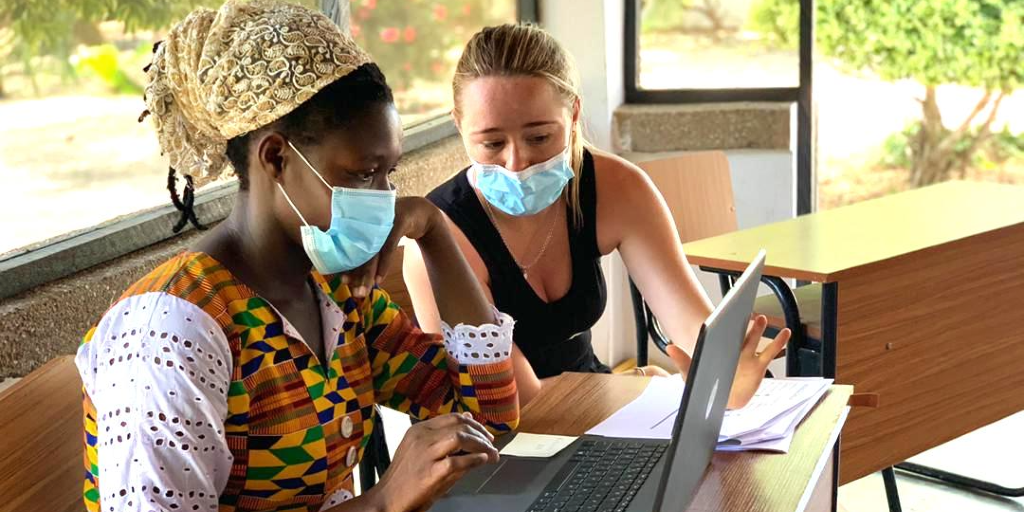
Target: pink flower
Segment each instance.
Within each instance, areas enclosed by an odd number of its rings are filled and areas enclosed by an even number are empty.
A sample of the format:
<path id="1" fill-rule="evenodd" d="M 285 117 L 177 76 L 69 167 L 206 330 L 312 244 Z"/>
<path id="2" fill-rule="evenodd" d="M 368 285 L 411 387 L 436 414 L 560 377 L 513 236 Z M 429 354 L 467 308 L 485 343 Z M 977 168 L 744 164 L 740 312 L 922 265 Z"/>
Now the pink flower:
<path id="1" fill-rule="evenodd" d="M 351 24 L 350 27 L 351 37 L 354 39 L 359 37 L 361 33 L 361 26 L 357 24 Z"/>
<path id="2" fill-rule="evenodd" d="M 372 10 L 376 8 L 377 4 L 377 0 L 364 0 L 363 4 L 369 9 Z"/>
<path id="3" fill-rule="evenodd" d="M 380 31 L 380 39 L 386 43 L 394 43 L 398 41 L 400 37 L 400 30 L 395 27 L 387 27 Z"/>
<path id="4" fill-rule="evenodd" d="M 412 66 L 411 62 L 405 62 L 402 67 L 404 71 L 408 71 L 406 72 L 412 71 Z"/>
<path id="5" fill-rule="evenodd" d="M 415 27 L 409 26 L 404 29 L 403 34 L 403 38 L 406 43 L 410 43 L 414 42 L 417 36 L 417 32 Z"/>
<path id="6" fill-rule="evenodd" d="M 370 9 L 369 9 L 364 6 L 365 7 L 360 7 L 357 12 L 357 17 L 361 20 L 365 20 L 369 18 L 370 16 Z"/>
<path id="7" fill-rule="evenodd" d="M 446 6 L 441 4 L 435 4 L 433 8 L 433 15 L 436 21 L 444 21 L 448 15 L 448 11 Z"/>
<path id="8" fill-rule="evenodd" d="M 463 5 L 462 10 L 462 14 L 466 16 L 470 15 L 472 11 L 472 5 L 467 3 Z"/>
<path id="9" fill-rule="evenodd" d="M 438 75 L 443 74 L 444 70 L 444 66 L 441 61 L 434 60 L 431 64 L 431 70 L 433 74 Z"/>

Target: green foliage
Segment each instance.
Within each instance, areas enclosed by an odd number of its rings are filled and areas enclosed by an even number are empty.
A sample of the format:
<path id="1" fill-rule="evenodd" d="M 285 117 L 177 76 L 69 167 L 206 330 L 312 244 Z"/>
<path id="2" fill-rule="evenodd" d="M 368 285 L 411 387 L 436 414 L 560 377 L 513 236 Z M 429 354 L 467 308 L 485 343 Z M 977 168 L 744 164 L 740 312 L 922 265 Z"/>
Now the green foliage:
<path id="1" fill-rule="evenodd" d="M 799 44 L 799 16 L 800 12 L 798 0 L 761 0 L 752 6 L 748 21 L 748 29 L 761 34 L 768 45 L 783 49 L 797 49 Z"/>
<path id="2" fill-rule="evenodd" d="M 142 94 L 143 88 L 126 74 L 121 64 L 117 48 L 109 44 L 82 48 L 72 59 L 74 63 L 76 72 L 81 76 L 94 75 L 101 79 L 114 92 L 120 94 Z"/>
<path id="3" fill-rule="evenodd" d="M 1021 57 L 1024 53 L 1024 1 L 1014 0 L 816 0 L 816 43 L 823 54 L 836 60 L 849 70 L 871 70 L 884 80 L 914 79 L 925 85 L 956 84 L 1006 90 L 1018 88 L 1024 79 Z M 781 45 L 795 47 L 798 31 L 798 0 L 762 0 L 755 6 L 753 27 Z"/>
<path id="4" fill-rule="evenodd" d="M 91 40 L 100 34 L 94 29 L 97 23 L 108 21 L 121 21 L 127 31 L 163 29 L 182 18 L 198 6 L 217 7 L 222 0 L 2 0 L 0 4 L 0 31 L 8 31 L 13 34 L 13 49 L 8 57 L 19 60 L 37 95 L 40 91 L 35 78 L 39 57 L 51 57 L 49 64 L 56 64 L 63 83 L 77 80 L 76 69 L 68 62 L 78 44 L 94 44 L 99 41 Z M 131 81 L 122 74 L 110 74 L 105 71 L 106 64 L 96 61 L 84 66 L 91 68 L 117 91 L 134 91 Z M 81 34 L 89 34 L 89 39 L 80 39 Z"/>
<path id="5" fill-rule="evenodd" d="M 197 6 L 215 7 L 221 5 L 221 0 L 4 0 L 0 5 L 0 26 L 10 26 L 20 40 L 41 54 L 51 50 L 47 45 L 58 45 L 63 43 L 72 30 L 75 23 L 93 23 L 114 20 L 124 22 L 127 31 L 164 28 L 183 17 Z"/>
<path id="6" fill-rule="evenodd" d="M 823 0 L 818 2 L 818 44 L 822 52 L 837 59 L 850 69 L 871 69 L 884 80 L 914 79 L 926 85 L 957 84 L 995 89 L 1012 90 L 1019 86 L 1024 76 L 1020 59 L 1024 52 L 1024 32 L 1021 25 L 1024 14 L 1024 3 L 1019 0 L 862 0 L 854 2 L 839 0 Z"/>
<path id="7" fill-rule="evenodd" d="M 1018 160 L 1024 160 L 1024 132 L 1013 134 L 1009 131 L 1009 126 L 1005 126 L 1003 130 L 992 135 L 986 160 L 995 163 L 1001 163 L 1011 159 Z M 982 165 L 988 162 L 982 161 Z"/>
<path id="8" fill-rule="evenodd" d="M 1021 57 L 1024 53 L 1024 0 L 816 0 L 815 41 L 820 52 L 848 71 L 869 71 L 887 82 L 910 78 L 926 86 L 921 120 L 899 134 L 890 137 L 883 145 L 883 165 L 910 169 L 910 182 L 916 186 L 939 182 L 949 177 L 950 172 L 973 165 L 986 166 L 977 160 L 998 152 L 997 148 L 1008 139 L 1001 134 L 992 145 L 988 131 L 998 111 L 998 99 L 1020 87 L 1024 79 Z M 935 96 L 935 87 L 943 84 L 954 84 L 982 88 L 989 92 L 975 112 L 990 108 L 990 115 L 980 124 L 964 132 L 945 129 Z M 752 27 L 780 46 L 794 47 L 798 34 L 797 0 L 760 0 L 754 9 Z M 922 123 L 932 128 L 921 132 Z"/>
<path id="9" fill-rule="evenodd" d="M 911 165 L 912 157 L 910 142 L 917 133 L 920 128 L 920 122 L 914 122 L 907 125 L 902 131 L 891 134 L 883 141 L 878 165 L 884 168 L 909 169 Z"/>
<path id="10" fill-rule="evenodd" d="M 382 67 L 396 90 L 410 89 L 417 80 L 448 82 L 454 62 L 464 43 L 481 26 L 514 20 L 515 3 L 508 0 L 496 1 L 481 0 L 337 0 L 350 3 L 352 34 Z M 32 59 L 50 55 L 58 62 L 67 62 L 80 44 L 96 45 L 96 41 L 86 42 L 75 37 L 76 28 L 108 21 L 124 22 L 126 32 L 167 29 L 197 7 L 218 8 L 224 0 L 0 0 L 0 32 L 6 28 L 14 34 L 16 50 L 10 54 L 22 61 L 28 77 L 33 75 Z M 118 69 L 124 65 L 110 48 L 94 49 L 73 68 L 67 65 L 63 73 L 86 72 L 100 77 L 114 90 L 124 92 L 135 91 L 137 85 Z M 320 9 L 321 0 L 290 0 L 313 9 Z"/>
<path id="11" fill-rule="evenodd" d="M 1024 132 L 1013 134 L 1006 125 L 1001 131 L 991 134 L 983 151 L 977 151 L 971 155 L 966 154 L 969 149 L 971 140 L 979 135 L 980 128 L 975 128 L 970 131 L 969 136 L 959 139 L 953 149 L 954 157 L 972 167 L 980 169 L 992 169 L 1010 160 L 1024 160 Z M 878 165 L 883 168 L 900 169 L 909 169 L 912 165 L 913 156 L 911 147 L 918 134 L 921 124 L 913 121 L 901 131 L 888 136 L 882 144 Z"/>

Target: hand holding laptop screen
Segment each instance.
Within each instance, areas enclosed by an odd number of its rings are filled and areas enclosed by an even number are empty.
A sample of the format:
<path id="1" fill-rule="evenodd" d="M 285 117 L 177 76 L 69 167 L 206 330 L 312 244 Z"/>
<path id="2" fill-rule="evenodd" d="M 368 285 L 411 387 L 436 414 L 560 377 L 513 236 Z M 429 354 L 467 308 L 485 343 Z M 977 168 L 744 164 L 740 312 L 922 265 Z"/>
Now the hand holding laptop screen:
<path id="1" fill-rule="evenodd" d="M 767 326 L 767 318 L 763 315 L 756 315 L 749 325 L 741 350 L 740 358 L 727 404 L 727 409 L 739 409 L 746 405 L 755 394 L 764 377 L 768 366 L 786 346 L 791 336 L 791 332 L 788 328 L 781 330 L 771 344 L 758 354 L 757 349 Z M 692 362 L 690 355 L 677 345 L 671 344 L 666 349 L 668 354 L 673 360 L 685 380 Z"/>

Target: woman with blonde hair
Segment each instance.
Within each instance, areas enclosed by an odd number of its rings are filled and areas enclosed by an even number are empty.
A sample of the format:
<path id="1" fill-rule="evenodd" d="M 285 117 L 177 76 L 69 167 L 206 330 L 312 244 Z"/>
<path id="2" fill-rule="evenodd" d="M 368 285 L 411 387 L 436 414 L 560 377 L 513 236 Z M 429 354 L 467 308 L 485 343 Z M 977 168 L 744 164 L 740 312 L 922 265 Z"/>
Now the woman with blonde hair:
<path id="1" fill-rule="evenodd" d="M 517 320 L 513 352 L 517 384 L 523 405 L 540 391 L 544 379 L 566 371 L 609 372 L 593 353 L 589 331 L 604 311 L 607 293 L 599 259 L 617 249 L 629 272 L 672 340 L 668 353 L 680 370 L 686 372 L 701 324 L 713 308 L 687 261 L 666 203 L 647 176 L 632 163 L 588 145 L 582 136 L 579 85 L 572 59 L 551 35 L 532 25 L 509 24 L 483 29 L 469 41 L 458 63 L 453 83 L 455 123 L 472 164 L 427 195 L 444 213 L 460 247 L 491 302 Z M 750 324 L 729 405 L 740 407 L 752 397 L 769 363 L 786 344 L 790 331 L 784 330 L 760 353 L 755 353 L 767 320 L 761 315 Z M 406 250 L 405 272 L 419 323 L 430 333 L 440 329 L 438 309 L 419 251 Z M 665 370 L 652 366 L 637 369 L 638 374 L 666 374 Z"/>
<path id="2" fill-rule="evenodd" d="M 438 209 L 422 198 L 397 198 L 389 179 L 401 152 L 401 124 L 385 77 L 367 55 L 321 13 L 270 0 L 229 1 L 219 11 L 197 10 L 171 30 L 147 69 L 146 105 L 172 172 L 185 174 L 189 187 L 181 207 L 189 210 L 191 189 L 220 175 L 230 164 L 241 185 L 231 215 L 183 253 L 168 260 L 129 288 L 86 335 L 76 357 L 85 392 L 85 501 L 89 511 L 412 511 L 426 508 L 469 468 L 498 459 L 492 435 L 512 430 L 518 422 L 518 404 L 510 357 L 512 321 L 489 305 Z M 436 298 L 443 336 L 422 333 L 373 281 L 403 235 L 418 242 Z M 354 498 L 353 472 L 373 429 L 374 404 L 383 404 L 422 419 L 404 438 L 388 471 L 373 489 Z"/>

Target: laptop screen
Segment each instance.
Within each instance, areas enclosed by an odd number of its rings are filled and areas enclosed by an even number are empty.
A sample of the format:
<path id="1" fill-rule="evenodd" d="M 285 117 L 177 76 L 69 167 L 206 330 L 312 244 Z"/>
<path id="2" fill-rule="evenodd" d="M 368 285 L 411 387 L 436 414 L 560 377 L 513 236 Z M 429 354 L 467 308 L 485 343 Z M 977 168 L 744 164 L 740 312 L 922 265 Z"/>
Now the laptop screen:
<path id="1" fill-rule="evenodd" d="M 748 268 L 701 328 L 673 432 L 672 444 L 666 454 L 667 460 L 654 510 L 666 512 L 684 511 L 694 496 L 714 452 L 743 342 L 752 312 L 765 257 L 763 250 Z"/>

